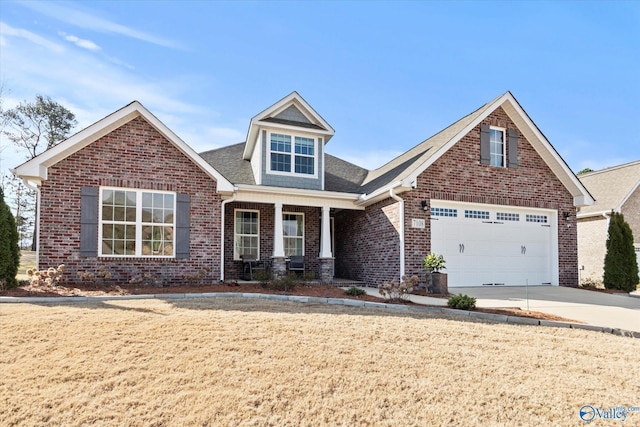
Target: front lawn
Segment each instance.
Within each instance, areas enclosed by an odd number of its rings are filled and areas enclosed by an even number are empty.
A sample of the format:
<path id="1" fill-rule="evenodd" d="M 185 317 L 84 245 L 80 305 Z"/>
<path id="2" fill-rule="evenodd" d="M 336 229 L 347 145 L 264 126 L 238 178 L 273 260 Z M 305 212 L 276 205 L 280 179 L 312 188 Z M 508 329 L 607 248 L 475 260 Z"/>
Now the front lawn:
<path id="1" fill-rule="evenodd" d="M 247 299 L 206 299 L 106 301 L 83 304 L 0 304 L 0 425 L 311 425 L 580 425 L 579 410 L 582 406 L 638 406 L 640 340 L 580 330 L 481 323 L 421 314 L 349 307 Z M 640 412 L 628 416 L 626 424 L 640 423 Z"/>

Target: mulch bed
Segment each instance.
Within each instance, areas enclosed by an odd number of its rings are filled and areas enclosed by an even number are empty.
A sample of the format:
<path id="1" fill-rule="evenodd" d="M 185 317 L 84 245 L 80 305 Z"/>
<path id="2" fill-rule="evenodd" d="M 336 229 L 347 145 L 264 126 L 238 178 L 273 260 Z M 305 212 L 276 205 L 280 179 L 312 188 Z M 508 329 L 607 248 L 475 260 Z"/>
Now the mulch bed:
<path id="1" fill-rule="evenodd" d="M 306 284 L 298 285 L 292 290 L 288 292 L 274 290 L 256 283 L 246 283 L 234 284 L 224 284 L 195 286 L 143 287 L 132 285 L 108 285 L 82 284 L 71 286 L 64 286 L 48 287 L 44 286 L 36 287 L 26 285 L 0 292 L 0 296 L 27 297 L 54 297 L 87 296 L 165 294 L 180 293 L 206 293 L 225 292 L 274 294 L 306 296 L 328 298 L 343 298 L 374 302 L 387 302 L 383 298 L 369 295 L 355 296 L 347 295 L 344 290 L 339 287 L 321 284 Z M 550 314 L 537 312 L 530 312 L 516 308 L 504 309 L 477 308 L 473 311 L 548 320 L 565 321 L 571 320 Z M 436 294 L 428 294 L 422 289 L 414 290 L 413 294 L 438 298 L 447 298 L 452 295 Z M 401 301 L 396 304 L 418 305 L 410 301 Z"/>

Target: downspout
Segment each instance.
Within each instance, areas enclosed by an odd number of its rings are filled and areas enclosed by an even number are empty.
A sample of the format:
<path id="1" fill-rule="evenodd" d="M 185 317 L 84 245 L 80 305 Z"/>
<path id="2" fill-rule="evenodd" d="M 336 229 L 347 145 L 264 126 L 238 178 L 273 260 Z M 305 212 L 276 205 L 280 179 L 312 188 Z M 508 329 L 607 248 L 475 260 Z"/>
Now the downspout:
<path id="1" fill-rule="evenodd" d="M 224 263 L 224 257 L 225 235 L 225 206 L 227 203 L 235 201 L 236 195 L 235 191 L 230 199 L 223 200 L 221 204 L 221 242 L 220 249 L 221 247 L 220 258 L 221 263 L 220 266 L 220 282 L 223 283 L 224 281 L 224 270 L 225 272 Z"/>
<path id="2" fill-rule="evenodd" d="M 399 234 L 400 256 L 400 281 L 402 281 L 402 278 L 405 274 L 405 247 L 404 242 L 405 234 L 404 201 L 402 198 L 395 194 L 393 187 L 389 191 L 389 196 L 400 203 L 399 211 L 400 209 L 400 229 Z"/>

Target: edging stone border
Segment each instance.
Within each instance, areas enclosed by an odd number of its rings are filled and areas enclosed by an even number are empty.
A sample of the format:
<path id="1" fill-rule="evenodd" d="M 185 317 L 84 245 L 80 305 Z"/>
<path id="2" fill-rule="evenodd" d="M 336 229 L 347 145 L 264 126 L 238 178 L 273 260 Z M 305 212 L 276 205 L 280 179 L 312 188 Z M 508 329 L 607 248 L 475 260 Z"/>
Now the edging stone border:
<path id="1" fill-rule="evenodd" d="M 587 330 L 634 338 L 640 338 L 640 332 L 608 327 L 547 320 L 455 309 L 443 307 L 413 306 L 373 302 L 339 298 L 329 298 L 287 295 L 252 293 L 213 292 L 211 293 L 184 293 L 162 294 L 128 295 L 119 296 L 115 295 L 95 296 L 45 297 L 0 297 L 0 303 L 47 303 L 70 302 L 86 303 L 93 302 L 120 300 L 165 299 L 228 298 L 262 299 L 306 303 L 320 303 L 332 305 L 339 305 L 356 307 L 386 309 L 406 312 L 413 311 L 464 316 L 476 319 L 516 325 L 545 326 Z"/>

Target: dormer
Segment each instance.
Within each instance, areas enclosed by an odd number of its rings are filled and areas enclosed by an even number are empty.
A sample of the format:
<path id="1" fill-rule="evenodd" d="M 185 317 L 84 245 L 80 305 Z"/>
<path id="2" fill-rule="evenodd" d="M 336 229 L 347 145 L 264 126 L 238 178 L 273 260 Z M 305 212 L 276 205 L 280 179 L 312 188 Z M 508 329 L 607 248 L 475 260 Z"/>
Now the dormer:
<path id="1" fill-rule="evenodd" d="M 296 91 L 269 107 L 251 119 L 242 159 L 250 161 L 256 184 L 260 185 L 324 190 L 324 146 L 334 134 L 334 130 Z"/>

